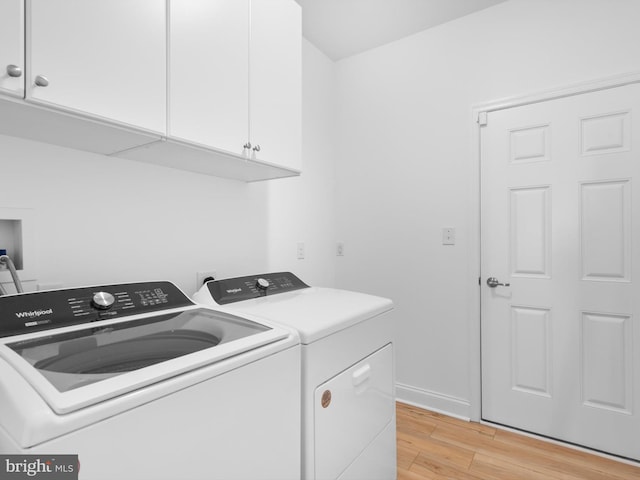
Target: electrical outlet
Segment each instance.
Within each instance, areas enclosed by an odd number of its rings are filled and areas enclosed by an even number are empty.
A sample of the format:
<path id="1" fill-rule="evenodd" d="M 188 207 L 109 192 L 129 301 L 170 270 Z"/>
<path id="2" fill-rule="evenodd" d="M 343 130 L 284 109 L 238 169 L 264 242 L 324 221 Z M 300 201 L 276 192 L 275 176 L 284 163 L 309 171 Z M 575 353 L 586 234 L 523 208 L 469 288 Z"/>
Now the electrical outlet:
<path id="1" fill-rule="evenodd" d="M 300 259 L 304 259 L 305 257 L 305 245 L 303 242 L 299 242 L 297 245 L 297 258 Z"/>
<path id="2" fill-rule="evenodd" d="M 196 273 L 196 291 L 198 291 L 204 283 L 208 282 L 207 281 L 215 279 L 217 275 L 216 271 L 201 271 Z"/>
<path id="3" fill-rule="evenodd" d="M 338 242 L 336 248 L 336 255 L 339 256 L 344 256 L 344 243 L 342 242 Z"/>

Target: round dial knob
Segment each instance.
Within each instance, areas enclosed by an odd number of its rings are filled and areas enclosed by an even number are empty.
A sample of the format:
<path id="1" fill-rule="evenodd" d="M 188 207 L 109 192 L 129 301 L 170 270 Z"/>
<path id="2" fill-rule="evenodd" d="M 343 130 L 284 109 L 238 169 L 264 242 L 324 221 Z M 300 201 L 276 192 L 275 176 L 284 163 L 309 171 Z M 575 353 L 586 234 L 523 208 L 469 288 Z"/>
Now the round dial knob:
<path id="1" fill-rule="evenodd" d="M 267 290 L 270 285 L 269 281 L 263 278 L 259 278 L 256 282 L 256 287 L 260 290 Z"/>
<path id="2" fill-rule="evenodd" d="M 106 310 L 110 308 L 115 302 L 115 297 L 111 294 L 107 292 L 99 292 L 94 294 L 92 298 L 92 305 L 96 308 L 100 310 Z"/>

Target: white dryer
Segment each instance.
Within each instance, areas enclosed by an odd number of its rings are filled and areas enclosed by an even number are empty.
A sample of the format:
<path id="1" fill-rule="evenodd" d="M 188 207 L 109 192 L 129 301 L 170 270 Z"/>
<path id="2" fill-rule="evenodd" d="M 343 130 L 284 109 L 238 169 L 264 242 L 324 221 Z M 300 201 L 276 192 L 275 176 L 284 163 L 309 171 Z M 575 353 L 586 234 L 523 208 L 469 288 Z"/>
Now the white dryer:
<path id="1" fill-rule="evenodd" d="M 232 479 L 298 479 L 300 474 L 300 343 L 296 331 L 246 315 L 223 313 L 195 304 L 170 282 L 148 282 L 67 289 L 0 297 L 0 454 L 40 455 L 44 462 L 57 455 L 78 455 L 81 479 L 163 480 Z"/>
<path id="2" fill-rule="evenodd" d="M 380 297 L 337 289 L 310 287 L 288 271 L 220 280 L 208 281 L 193 297 L 198 302 L 215 306 L 222 311 L 246 314 L 294 328 L 299 332 L 302 344 L 302 478 L 320 480 L 390 480 L 396 478 L 396 440 L 392 300 Z"/>

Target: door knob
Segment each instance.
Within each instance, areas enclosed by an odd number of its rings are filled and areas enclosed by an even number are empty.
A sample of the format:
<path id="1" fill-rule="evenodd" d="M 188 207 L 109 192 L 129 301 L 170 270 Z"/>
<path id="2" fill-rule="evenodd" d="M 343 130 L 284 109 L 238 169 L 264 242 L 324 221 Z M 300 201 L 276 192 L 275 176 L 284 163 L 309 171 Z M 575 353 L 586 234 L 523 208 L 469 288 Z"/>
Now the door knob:
<path id="1" fill-rule="evenodd" d="M 22 70 L 19 66 L 13 65 L 8 65 L 6 68 L 7 74 L 10 76 L 8 77 L 12 77 L 16 78 L 21 76 L 22 74 Z"/>
<path id="2" fill-rule="evenodd" d="M 494 288 L 498 286 L 503 286 L 507 287 L 511 285 L 508 283 L 500 283 L 497 278 L 493 277 L 489 277 L 486 282 L 489 287 Z"/>

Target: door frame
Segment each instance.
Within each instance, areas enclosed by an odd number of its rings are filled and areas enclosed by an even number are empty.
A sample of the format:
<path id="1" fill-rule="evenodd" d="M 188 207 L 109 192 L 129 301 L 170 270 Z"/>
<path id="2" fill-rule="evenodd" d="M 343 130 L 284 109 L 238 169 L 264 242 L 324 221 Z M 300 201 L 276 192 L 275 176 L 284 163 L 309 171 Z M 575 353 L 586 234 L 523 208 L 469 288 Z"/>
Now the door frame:
<path id="1" fill-rule="evenodd" d="M 474 104 L 471 108 L 471 145 L 472 151 L 469 157 L 469 183 L 468 224 L 469 238 L 467 255 L 469 259 L 467 289 L 469 320 L 469 361 L 470 383 L 469 414 L 472 421 L 481 422 L 482 416 L 481 347 L 481 290 L 482 286 L 481 257 L 481 176 L 481 125 L 486 119 L 487 113 L 593 92 L 640 83 L 640 71 L 573 84 L 525 95 L 505 98 Z"/>

